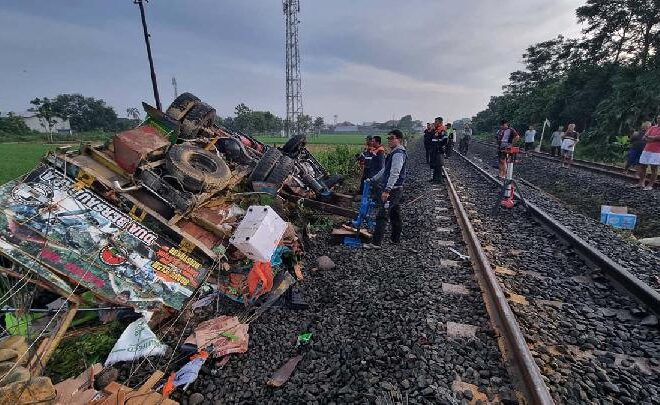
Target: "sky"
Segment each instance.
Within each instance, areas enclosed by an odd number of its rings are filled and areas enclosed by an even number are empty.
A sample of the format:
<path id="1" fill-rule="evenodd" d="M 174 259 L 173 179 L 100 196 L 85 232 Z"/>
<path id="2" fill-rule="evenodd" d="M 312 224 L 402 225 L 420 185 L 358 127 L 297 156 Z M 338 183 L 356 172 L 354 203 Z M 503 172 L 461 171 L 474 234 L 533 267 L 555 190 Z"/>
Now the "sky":
<path id="1" fill-rule="evenodd" d="M 440 114 L 448 120 L 472 116 L 486 107 L 490 96 L 500 94 L 510 72 L 522 68 L 522 54 L 527 46 L 562 34 L 571 37 L 579 32 L 574 10 L 585 0 L 301 0 L 299 32 L 304 113 L 332 122 L 336 113 L 340 122 L 384 121 L 408 114 L 425 122 Z M 139 107 L 142 101 L 154 104 L 138 7 L 129 0 L 0 0 L 0 112 L 28 110 L 30 99 L 72 92 L 103 99 L 121 116 L 126 116 L 126 108 Z M 280 0 L 152 0 L 145 5 L 162 104 L 166 107 L 175 96 L 171 80 L 176 76 L 179 92 L 189 91 L 215 107 L 220 116 L 232 116 L 236 105 L 242 102 L 254 110 L 269 110 L 280 116 L 285 116 L 285 84 L 284 17 Z"/>

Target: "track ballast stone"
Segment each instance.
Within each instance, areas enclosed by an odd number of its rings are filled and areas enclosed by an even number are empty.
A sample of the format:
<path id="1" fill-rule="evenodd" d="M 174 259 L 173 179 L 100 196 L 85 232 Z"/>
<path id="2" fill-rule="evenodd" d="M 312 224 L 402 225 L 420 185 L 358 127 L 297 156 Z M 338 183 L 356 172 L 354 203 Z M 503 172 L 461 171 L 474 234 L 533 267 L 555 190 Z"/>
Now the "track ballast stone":
<path id="1" fill-rule="evenodd" d="M 645 320 L 654 318 L 647 309 L 641 307 L 624 293 L 618 292 L 603 274 L 588 267 L 571 247 L 565 245 L 528 216 L 521 205 L 509 210 L 503 209 L 495 216 L 492 211 L 498 199 L 499 189 L 487 180 L 466 162 L 458 157 L 451 161 L 449 170 L 462 195 L 462 200 L 471 204 L 470 216 L 492 264 L 498 267 L 496 272 L 521 326 L 527 342 L 553 396 L 557 403 L 596 403 L 657 404 L 660 397 L 660 335 L 657 325 L 648 325 Z"/>

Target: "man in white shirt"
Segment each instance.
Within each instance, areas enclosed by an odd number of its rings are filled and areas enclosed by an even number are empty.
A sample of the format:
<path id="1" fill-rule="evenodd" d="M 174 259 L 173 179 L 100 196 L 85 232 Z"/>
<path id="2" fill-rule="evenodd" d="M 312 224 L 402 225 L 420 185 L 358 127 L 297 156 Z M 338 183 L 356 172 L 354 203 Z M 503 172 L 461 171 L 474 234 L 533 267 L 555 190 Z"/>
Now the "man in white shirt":
<path id="1" fill-rule="evenodd" d="M 530 125 L 524 136 L 525 138 L 525 151 L 529 151 L 534 149 L 535 138 L 536 132 L 533 126 Z"/>
<path id="2" fill-rule="evenodd" d="M 562 138 L 564 134 L 564 128 L 563 126 L 559 126 L 557 130 L 552 134 L 551 141 L 551 156 L 555 156 L 559 157 L 560 155 L 562 140 Z"/>

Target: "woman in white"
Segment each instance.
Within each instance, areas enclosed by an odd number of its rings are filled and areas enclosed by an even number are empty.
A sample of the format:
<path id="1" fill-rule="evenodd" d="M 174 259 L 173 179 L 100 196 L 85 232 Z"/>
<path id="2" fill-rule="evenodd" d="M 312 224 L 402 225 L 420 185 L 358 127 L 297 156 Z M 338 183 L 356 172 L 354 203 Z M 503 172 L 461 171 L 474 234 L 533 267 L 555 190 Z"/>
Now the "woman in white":
<path id="1" fill-rule="evenodd" d="M 579 134 L 575 130 L 575 124 L 571 122 L 568 126 L 567 130 L 562 136 L 562 142 L 561 146 L 562 152 L 562 167 L 570 167 L 573 160 L 574 151 L 576 143 L 579 142 Z"/>

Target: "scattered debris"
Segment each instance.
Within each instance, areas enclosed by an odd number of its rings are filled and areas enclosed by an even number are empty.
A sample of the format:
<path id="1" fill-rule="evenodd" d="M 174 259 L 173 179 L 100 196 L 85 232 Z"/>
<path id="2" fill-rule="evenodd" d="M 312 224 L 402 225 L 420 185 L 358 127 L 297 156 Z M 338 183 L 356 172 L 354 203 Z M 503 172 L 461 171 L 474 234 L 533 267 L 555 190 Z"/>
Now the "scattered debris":
<path id="1" fill-rule="evenodd" d="M 249 325 L 239 321 L 238 317 L 223 315 L 200 323 L 194 330 L 192 335 L 186 339 L 185 344 L 193 344 L 198 348 L 204 348 L 211 347 L 211 353 L 217 358 L 236 353 L 245 353 L 248 349 L 248 333 Z"/>
<path id="2" fill-rule="evenodd" d="M 613 226 L 614 228 L 634 230 L 637 219 L 636 215 L 628 213 L 628 207 L 601 205 L 601 212 L 600 217 L 601 223 Z"/>
<path id="3" fill-rule="evenodd" d="M 171 373 L 163 388 L 162 392 L 163 396 L 167 398 L 175 388 L 183 385 L 184 386 L 183 390 L 185 391 L 189 385 L 197 379 L 202 366 L 209 357 L 209 353 L 202 349 L 199 352 L 190 357 L 190 361 L 175 373 Z"/>
<path id="4" fill-rule="evenodd" d="M 267 381 L 267 385 L 274 387 L 280 387 L 288 381 L 299 362 L 303 359 L 303 355 L 297 355 L 289 360 L 275 372 L 271 378 Z"/>
<path id="5" fill-rule="evenodd" d="M 128 326 L 121 335 L 110 353 L 104 364 L 106 367 L 120 361 L 131 361 L 143 357 L 164 355 L 167 348 L 164 344 L 163 345 L 149 327 L 145 318 L 141 318 L 128 325 Z"/>

